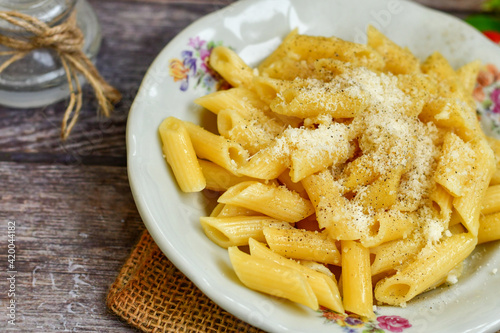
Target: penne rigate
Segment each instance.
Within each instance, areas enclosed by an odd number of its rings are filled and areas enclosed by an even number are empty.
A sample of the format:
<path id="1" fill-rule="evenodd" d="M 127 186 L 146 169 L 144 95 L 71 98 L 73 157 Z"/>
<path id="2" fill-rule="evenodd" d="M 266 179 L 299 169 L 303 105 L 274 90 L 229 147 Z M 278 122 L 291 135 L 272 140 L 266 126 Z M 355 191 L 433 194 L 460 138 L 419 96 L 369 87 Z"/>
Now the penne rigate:
<path id="1" fill-rule="evenodd" d="M 182 191 L 187 192 L 197 192 L 203 190 L 206 186 L 206 180 L 198 160 L 188 132 L 183 122 L 170 116 L 163 121 L 159 128 L 160 137 L 163 143 L 163 151 L 167 162 L 171 167 L 178 184 Z"/>
<path id="2" fill-rule="evenodd" d="M 209 63 L 231 87 L 195 99 L 196 103 L 209 110 L 217 117 L 218 135 L 194 124 L 169 117 L 159 126 L 164 152 L 182 191 L 200 191 L 204 189 L 221 192 L 210 216 L 200 217 L 200 223 L 208 238 L 227 251 L 236 276 L 249 288 L 293 301 L 316 310 L 321 306 L 340 313 L 347 311 L 365 318 L 374 318 L 373 304 L 402 306 L 424 292 L 451 280 L 466 266 L 462 264 L 478 244 L 500 239 L 500 140 L 486 137 L 479 126 L 472 94 L 481 63 L 476 60 L 455 70 L 441 53 L 435 51 L 422 61 L 407 48 L 399 46 L 375 28 L 368 27 L 366 45 L 331 37 L 301 35 L 295 30 L 285 37 L 281 45 L 255 68 L 248 67 L 235 50 L 220 46 L 213 49 Z"/>

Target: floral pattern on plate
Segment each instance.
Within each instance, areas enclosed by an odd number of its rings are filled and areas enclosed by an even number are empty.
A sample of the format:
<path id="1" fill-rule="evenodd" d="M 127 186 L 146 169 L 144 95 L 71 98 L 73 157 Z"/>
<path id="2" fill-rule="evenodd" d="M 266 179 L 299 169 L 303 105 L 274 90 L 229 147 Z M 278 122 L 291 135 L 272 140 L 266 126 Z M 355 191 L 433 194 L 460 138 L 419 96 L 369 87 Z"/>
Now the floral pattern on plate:
<path id="1" fill-rule="evenodd" d="M 326 321 L 338 324 L 345 333 L 381 333 L 388 332 L 399 333 L 412 326 L 407 319 L 395 315 L 385 316 L 379 316 L 374 320 L 364 320 L 354 314 L 340 314 L 323 307 L 319 311 L 326 320 Z"/>
<path id="2" fill-rule="evenodd" d="M 477 102 L 478 107 L 477 108 L 479 118 L 484 131 L 488 135 L 500 138 L 500 70 L 494 65 L 488 63 L 479 73 L 477 79 L 476 86 L 473 93 L 473 97 Z"/>
<path id="3" fill-rule="evenodd" d="M 208 92 L 214 91 L 220 89 L 225 82 L 220 75 L 210 68 L 208 62 L 212 49 L 223 44 L 221 42 L 207 41 L 202 39 L 198 36 L 189 39 L 187 45 L 188 47 L 182 51 L 179 58 L 172 58 L 169 62 L 169 74 L 174 80 L 174 82 L 180 82 L 180 91 L 186 91 L 190 88 L 202 87 Z"/>

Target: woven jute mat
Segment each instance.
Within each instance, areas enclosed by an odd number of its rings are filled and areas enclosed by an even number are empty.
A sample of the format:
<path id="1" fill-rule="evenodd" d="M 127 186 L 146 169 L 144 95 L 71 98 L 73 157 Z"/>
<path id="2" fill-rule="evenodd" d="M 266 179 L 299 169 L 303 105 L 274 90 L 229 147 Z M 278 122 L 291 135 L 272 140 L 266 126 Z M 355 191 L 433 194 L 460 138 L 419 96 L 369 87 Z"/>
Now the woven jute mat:
<path id="1" fill-rule="evenodd" d="M 258 329 L 240 320 L 219 307 L 206 296 L 167 259 L 147 231 L 144 231 L 109 291 L 106 302 L 108 307 L 121 318 L 129 324 L 145 332 L 263 332 Z"/>

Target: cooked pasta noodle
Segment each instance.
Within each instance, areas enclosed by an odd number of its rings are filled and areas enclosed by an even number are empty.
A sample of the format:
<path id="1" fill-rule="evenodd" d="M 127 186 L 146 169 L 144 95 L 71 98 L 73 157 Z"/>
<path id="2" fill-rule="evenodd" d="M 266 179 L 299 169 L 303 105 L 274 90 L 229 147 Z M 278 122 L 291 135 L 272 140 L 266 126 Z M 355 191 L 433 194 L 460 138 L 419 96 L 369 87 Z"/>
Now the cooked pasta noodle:
<path id="1" fill-rule="evenodd" d="M 188 122 L 169 118 L 160 128 L 165 154 L 183 191 L 199 191 L 205 188 L 221 192 L 217 206 L 209 217 L 201 217 L 200 222 L 208 237 L 229 251 L 230 260 L 239 279 L 250 288 L 294 301 L 315 309 L 321 305 L 339 312 L 349 311 L 368 318 L 374 317 L 373 302 L 402 306 L 421 293 L 444 282 L 479 243 L 500 239 L 499 171 L 500 141 L 485 136 L 478 123 L 471 95 L 480 64 L 476 61 L 455 70 L 440 53 L 434 52 L 421 62 L 409 49 L 401 47 L 370 26 L 366 46 L 335 38 L 301 35 L 294 29 L 278 48 L 255 69 L 250 68 L 233 50 L 220 46 L 213 50 L 210 63 L 233 87 L 198 98 L 196 102 L 212 111 L 218 118 L 220 137 Z M 180 142 L 185 146 L 185 154 L 179 153 Z M 241 250 L 249 245 L 249 254 Z"/>

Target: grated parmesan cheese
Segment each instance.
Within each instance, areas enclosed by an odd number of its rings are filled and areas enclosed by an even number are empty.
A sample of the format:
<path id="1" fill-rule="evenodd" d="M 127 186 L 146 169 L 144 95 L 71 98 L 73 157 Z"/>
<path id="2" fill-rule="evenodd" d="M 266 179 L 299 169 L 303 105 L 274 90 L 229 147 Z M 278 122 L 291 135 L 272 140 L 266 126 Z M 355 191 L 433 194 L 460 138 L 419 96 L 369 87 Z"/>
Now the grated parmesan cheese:
<path id="1" fill-rule="evenodd" d="M 383 177 L 398 169 L 403 170 L 397 191 L 390 194 L 396 196 L 396 202 L 390 210 L 397 212 L 401 211 L 416 212 L 428 243 L 432 245 L 441 239 L 445 230 L 442 221 L 433 214 L 429 197 L 430 191 L 435 185 L 432 175 L 435 170 L 440 151 L 438 130 L 434 124 L 421 122 L 416 116 L 409 116 L 414 101 L 398 87 L 398 77 L 391 74 L 377 73 L 363 67 L 355 68 L 347 67 L 342 74 L 336 76 L 329 82 L 313 79 L 296 79 L 293 83 L 301 87 L 290 97 L 286 91 L 277 94 L 276 101 L 277 105 L 284 107 L 295 99 L 323 112 L 316 116 L 305 120 L 303 126 L 298 128 L 289 127 L 273 141 L 271 157 L 291 156 L 297 151 L 307 151 L 311 162 L 317 156 L 324 153 L 339 157 L 333 163 L 332 171 L 343 194 L 349 191 L 342 184 L 342 169 L 335 166 L 356 154 L 355 145 L 362 154 L 371 156 L 367 165 L 368 169 L 367 174 L 376 177 Z M 335 219 L 342 219 L 361 234 L 367 233 L 377 210 L 360 204 L 370 189 L 371 180 L 368 185 L 360 184 L 354 189 L 356 200 L 348 200 L 339 208 L 326 202 L 320 202 L 322 213 L 328 213 Z M 349 125 L 339 122 L 332 121 L 331 112 L 344 107 L 341 99 L 329 98 L 330 94 L 340 94 L 360 100 L 365 109 L 355 115 Z"/>

